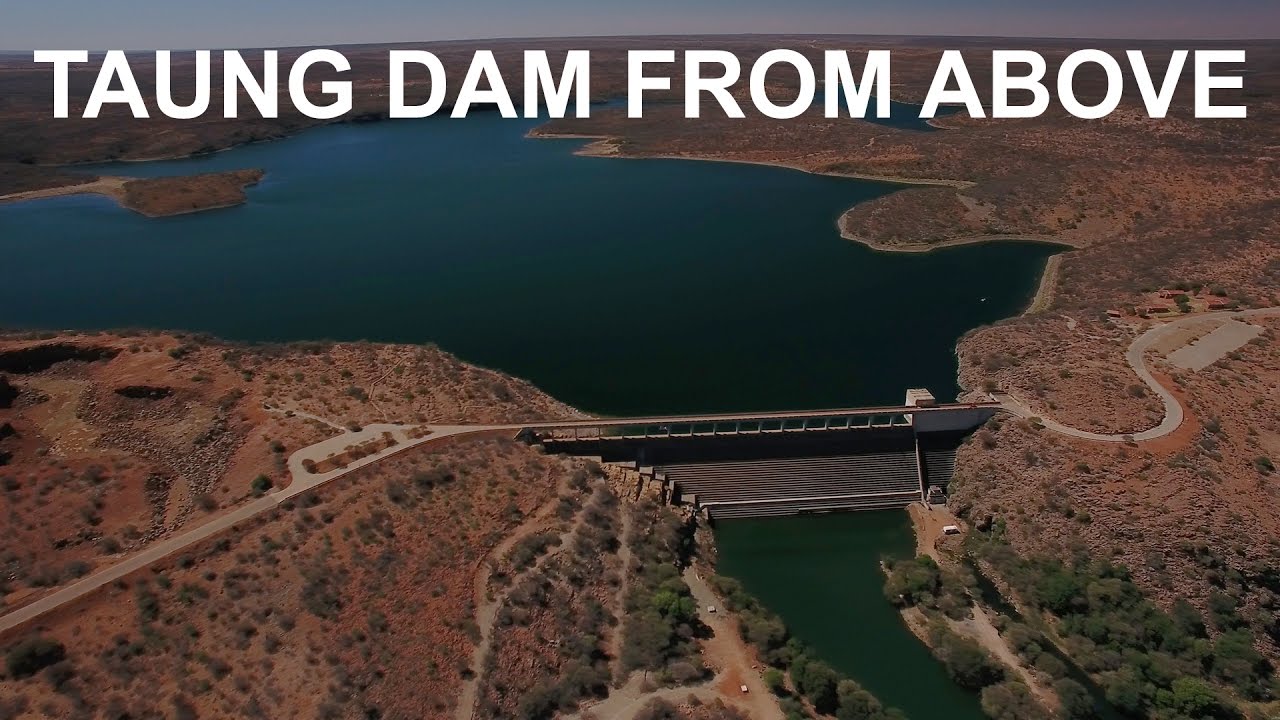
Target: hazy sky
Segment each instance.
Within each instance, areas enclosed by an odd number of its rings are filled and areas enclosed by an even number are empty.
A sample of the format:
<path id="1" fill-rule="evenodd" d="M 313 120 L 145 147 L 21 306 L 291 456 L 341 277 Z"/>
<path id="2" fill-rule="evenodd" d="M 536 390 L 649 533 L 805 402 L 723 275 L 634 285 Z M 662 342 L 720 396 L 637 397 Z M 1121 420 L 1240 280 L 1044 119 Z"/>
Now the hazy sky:
<path id="1" fill-rule="evenodd" d="M 825 33 L 1137 38 L 1251 38 L 1280 36 L 1280 0 L 922 0 L 646 0 L 623 3 L 611 0 L 461 0 L 454 2 L 407 0 L 219 0 L 200 2 L 165 0 L 4 0 L 0 5 L 0 50 L 61 49 L 173 49 L 277 46 L 543 36 L 717 33 Z"/>

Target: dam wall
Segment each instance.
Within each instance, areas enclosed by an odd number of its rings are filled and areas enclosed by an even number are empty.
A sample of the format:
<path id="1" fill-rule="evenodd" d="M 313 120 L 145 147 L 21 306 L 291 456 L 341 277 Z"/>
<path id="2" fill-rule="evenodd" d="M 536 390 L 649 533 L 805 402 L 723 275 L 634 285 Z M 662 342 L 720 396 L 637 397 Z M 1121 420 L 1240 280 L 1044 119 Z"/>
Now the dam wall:
<path id="1" fill-rule="evenodd" d="M 710 430 L 667 435 L 665 424 L 650 434 L 628 435 L 599 432 L 587 436 L 531 431 L 527 439 L 542 443 L 548 452 L 591 457 L 636 469 L 648 482 L 662 484 L 664 496 L 677 503 L 692 504 L 714 519 L 901 508 L 916 502 L 944 502 L 955 468 L 956 450 L 968 435 L 996 412 L 989 406 L 932 407 L 913 413 L 907 405 L 909 420 L 859 425 L 801 424 L 751 432 Z"/>
<path id="2" fill-rule="evenodd" d="M 951 409 L 944 413 L 920 413 L 912 416 L 912 423 L 918 433 L 949 433 L 962 432 L 967 434 L 983 424 L 996 414 L 996 408 L 988 406 Z"/>

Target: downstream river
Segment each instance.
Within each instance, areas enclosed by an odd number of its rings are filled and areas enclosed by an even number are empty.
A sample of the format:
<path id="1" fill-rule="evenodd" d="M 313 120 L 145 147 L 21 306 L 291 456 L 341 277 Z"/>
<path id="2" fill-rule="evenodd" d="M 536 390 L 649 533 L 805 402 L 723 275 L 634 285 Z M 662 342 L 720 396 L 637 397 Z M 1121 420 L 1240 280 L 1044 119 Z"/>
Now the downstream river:
<path id="1" fill-rule="evenodd" d="M 38 328 L 156 327 L 203 331 L 234 340 L 358 340 L 435 343 L 467 360 L 529 379 L 557 398 L 587 410 L 608 414 L 827 407 L 901 402 L 906 388 L 925 386 L 945 400 L 957 394 L 954 344 L 966 330 L 1018 313 L 1030 299 L 1051 248 L 1033 243 L 969 246 L 921 254 L 881 254 L 840 238 L 835 223 L 846 208 L 900 189 L 888 184 L 817 176 L 783 169 L 708 162 L 585 158 L 572 154 L 582 141 L 525 139 L 534 122 L 479 114 L 460 122 L 446 118 L 321 128 L 284 141 L 254 145 L 197 159 L 101 167 L 98 172 L 144 176 L 262 167 L 268 174 L 241 207 L 161 220 L 145 219 L 98 197 L 70 197 L 0 206 L 0 254 L 5 260 L 0 326 Z M 723 567 L 769 603 L 825 658 L 916 718 L 975 716 L 975 698 L 952 688 L 881 597 L 879 553 L 911 548 L 905 513 L 727 523 L 719 530 Z"/>
<path id="2" fill-rule="evenodd" d="M 897 609 L 883 597 L 882 556 L 913 557 L 916 540 L 906 511 L 880 511 L 724 521 L 716 525 L 718 572 L 739 579 L 746 590 L 784 618 L 789 630 L 832 666 L 855 679 L 887 705 L 898 707 L 914 720 L 978 720 L 985 718 L 975 693 L 964 690 L 952 682 L 941 665 L 900 619 Z"/>

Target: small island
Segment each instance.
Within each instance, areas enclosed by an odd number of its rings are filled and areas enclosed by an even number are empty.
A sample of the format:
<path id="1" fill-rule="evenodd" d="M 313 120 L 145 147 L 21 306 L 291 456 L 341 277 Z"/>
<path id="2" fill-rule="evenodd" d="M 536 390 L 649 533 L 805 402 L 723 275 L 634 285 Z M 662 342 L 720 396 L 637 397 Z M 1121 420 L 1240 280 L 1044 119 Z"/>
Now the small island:
<path id="1" fill-rule="evenodd" d="M 28 200 L 60 196 L 93 193 L 113 198 L 123 207 L 151 218 L 168 217 L 239 205 L 246 201 L 245 189 L 258 183 L 266 173 L 258 168 L 185 176 L 146 178 L 131 178 L 116 176 L 61 175 L 62 184 L 0 196 L 0 202 Z"/>

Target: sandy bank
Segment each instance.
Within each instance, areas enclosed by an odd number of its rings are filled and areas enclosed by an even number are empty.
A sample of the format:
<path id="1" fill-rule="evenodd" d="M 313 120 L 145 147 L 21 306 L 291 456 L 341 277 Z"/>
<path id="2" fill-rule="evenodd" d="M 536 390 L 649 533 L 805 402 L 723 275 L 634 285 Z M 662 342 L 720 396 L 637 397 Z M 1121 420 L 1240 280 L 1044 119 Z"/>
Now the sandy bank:
<path id="1" fill-rule="evenodd" d="M 935 250 L 962 246 L 1001 242 L 1029 242 L 1060 246 L 1066 248 L 1076 248 L 1081 247 L 1073 242 L 1050 236 L 1007 234 L 983 235 L 968 236 L 929 243 L 883 243 L 854 235 L 842 230 L 842 237 L 866 246 L 876 251 L 906 253 L 925 253 Z"/>
<path id="2" fill-rule="evenodd" d="M 816 175 L 857 179 L 906 185 L 941 186 L 962 189 L 972 187 L 977 183 L 967 181 L 936 178 L 924 178 L 815 170 L 788 161 L 763 160 L 744 158 L 670 154 L 646 154 L 640 155 L 624 153 L 619 146 L 621 139 L 614 136 L 552 132 L 535 128 L 525 135 L 532 139 L 576 139 L 594 141 L 575 151 L 577 155 L 589 157 L 613 157 L 621 159 L 655 160 L 660 159 L 734 163 L 782 168 Z"/>
<path id="3" fill-rule="evenodd" d="M 65 196 L 85 194 L 96 194 L 110 197 L 123 204 L 124 194 L 124 185 L 128 182 L 129 178 L 107 176 L 94 179 L 86 182 L 12 193 L 5 195 L 0 195 L 0 203 L 15 202 Z"/>

